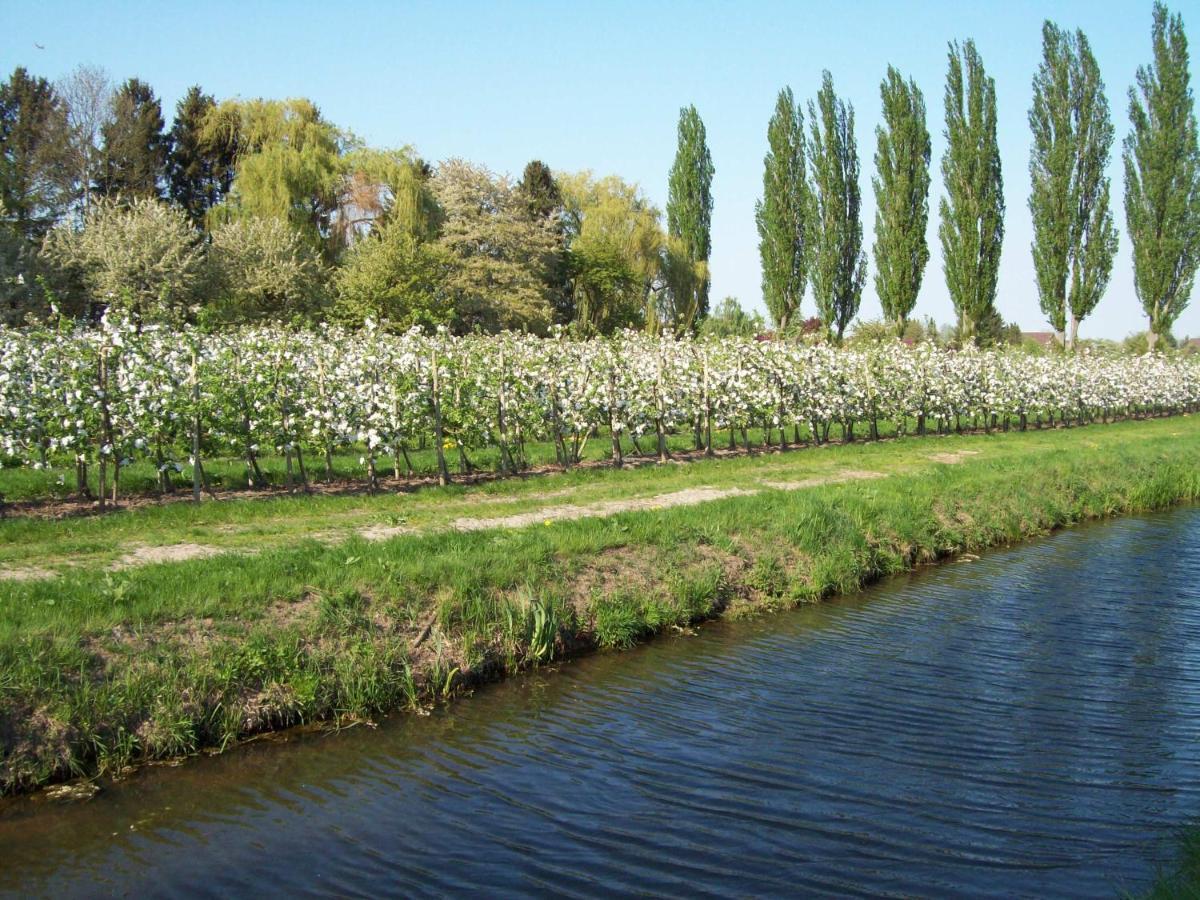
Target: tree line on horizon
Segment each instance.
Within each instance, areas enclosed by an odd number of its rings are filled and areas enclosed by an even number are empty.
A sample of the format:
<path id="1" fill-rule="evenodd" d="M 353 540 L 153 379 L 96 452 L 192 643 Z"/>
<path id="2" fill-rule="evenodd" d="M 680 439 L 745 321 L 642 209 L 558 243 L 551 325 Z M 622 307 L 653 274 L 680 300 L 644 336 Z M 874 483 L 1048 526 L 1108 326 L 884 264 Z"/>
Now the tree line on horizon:
<path id="1" fill-rule="evenodd" d="M 0 321 L 21 322 L 48 315 L 52 307 L 71 317 L 93 318 L 112 306 L 142 318 L 232 323 L 277 319 L 325 319 L 356 325 L 371 317 L 402 328 L 445 326 L 457 332 L 515 329 L 544 333 L 557 323 L 590 335 L 630 327 L 685 333 L 708 313 L 712 166 L 700 117 L 692 106 L 680 111 L 678 156 L 670 173 L 666 221 L 636 186 L 616 176 L 553 172 L 542 161 L 530 161 L 518 182 L 458 158 L 431 165 L 408 148 L 374 149 L 329 121 L 306 99 L 217 100 L 195 86 L 179 101 L 172 127 L 166 129 L 160 102 L 150 87 L 134 77 L 114 89 L 103 70 L 82 66 L 55 85 L 19 67 L 0 88 Z"/>
<path id="2" fill-rule="evenodd" d="M 87 319 L 112 306 L 139 317 L 218 324 L 266 320 L 386 321 L 399 328 L 445 326 L 456 332 L 518 329 L 541 333 L 559 324 L 586 336 L 630 328 L 669 333 L 756 329 L 761 323 L 730 298 L 709 308 L 713 163 L 703 121 L 694 106 L 681 108 L 665 218 L 635 185 L 615 175 L 557 172 L 533 159 L 518 182 L 458 158 L 430 164 L 409 148 L 375 149 L 326 119 L 309 99 L 217 100 L 196 85 L 178 102 L 170 129 L 151 86 L 134 77 L 115 88 L 102 70 L 82 65 L 56 84 L 17 68 L 0 87 L 0 321 L 18 323 L 60 313 Z M 839 343 L 858 313 L 867 274 L 853 105 L 837 95 L 827 70 L 815 99 L 802 108 L 789 87 L 781 90 L 768 125 L 762 196 L 756 207 L 764 302 L 778 331 L 818 330 Z M 1068 349 L 1106 290 L 1119 240 L 1106 172 L 1115 135 L 1102 80 L 1086 36 L 1044 23 L 1041 63 L 1033 80 L 1029 205 L 1034 227 L 1032 250 L 1040 305 L 1051 328 Z M 1157 2 L 1153 10 L 1153 59 L 1129 90 L 1130 130 L 1123 143 L 1125 224 L 1133 253 L 1136 292 L 1148 320 L 1150 347 L 1165 336 L 1187 304 L 1200 258 L 1200 152 L 1182 19 Z M 949 45 L 938 235 L 958 342 L 997 341 L 1005 328 L 995 303 L 1005 212 L 993 82 L 972 40 Z M 927 266 L 931 144 L 923 92 L 890 65 L 880 88 L 883 116 L 875 136 L 873 280 L 888 326 L 899 336 L 911 331 L 911 318 Z M 805 321 L 801 304 L 810 286 L 817 315 Z"/>

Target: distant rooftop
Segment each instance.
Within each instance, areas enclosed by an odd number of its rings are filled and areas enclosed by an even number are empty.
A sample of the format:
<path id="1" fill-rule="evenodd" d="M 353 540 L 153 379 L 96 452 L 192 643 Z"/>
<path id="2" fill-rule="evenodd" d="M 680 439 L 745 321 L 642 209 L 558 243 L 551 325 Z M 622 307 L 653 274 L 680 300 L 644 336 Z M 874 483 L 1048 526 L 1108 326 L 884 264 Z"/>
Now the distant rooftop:
<path id="1" fill-rule="evenodd" d="M 1053 332 L 1047 331 L 1035 331 L 1031 332 L 1021 332 L 1022 339 L 1033 341 L 1043 346 L 1048 346 L 1058 341 L 1057 335 Z"/>

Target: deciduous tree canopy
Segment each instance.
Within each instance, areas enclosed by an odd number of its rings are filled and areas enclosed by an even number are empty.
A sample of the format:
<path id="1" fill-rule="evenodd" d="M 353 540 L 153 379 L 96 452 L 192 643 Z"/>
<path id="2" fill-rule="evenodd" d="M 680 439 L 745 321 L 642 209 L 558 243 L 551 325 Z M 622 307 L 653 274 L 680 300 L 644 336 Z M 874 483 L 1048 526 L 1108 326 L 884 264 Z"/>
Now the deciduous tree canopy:
<path id="1" fill-rule="evenodd" d="M 143 320 L 181 320 L 195 314 L 203 286 L 204 266 L 203 248 L 185 212 L 154 199 L 139 198 L 127 203 L 116 199 L 99 199 L 88 208 L 78 229 L 67 222 L 56 227 L 47 237 L 45 252 L 56 265 L 77 272 L 87 290 L 94 310 L 115 307 Z"/>

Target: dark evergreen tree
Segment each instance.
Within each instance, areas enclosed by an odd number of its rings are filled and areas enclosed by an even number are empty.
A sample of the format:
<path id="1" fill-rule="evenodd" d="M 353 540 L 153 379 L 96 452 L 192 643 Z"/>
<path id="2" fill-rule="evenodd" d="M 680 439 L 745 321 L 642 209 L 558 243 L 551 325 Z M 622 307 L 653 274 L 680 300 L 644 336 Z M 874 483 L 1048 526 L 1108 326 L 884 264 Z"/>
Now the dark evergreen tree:
<path id="1" fill-rule="evenodd" d="M 175 118 L 169 139 L 170 147 L 167 166 L 168 193 L 171 198 L 183 208 L 198 227 L 203 227 L 208 210 L 220 202 L 229 191 L 235 174 L 236 147 L 231 141 L 205 134 L 203 126 L 206 115 L 217 105 L 213 97 L 202 92 L 199 86 L 193 86 L 177 105 Z"/>
<path id="2" fill-rule="evenodd" d="M 0 201 L 8 218 L 19 235 L 30 241 L 38 241 L 62 214 L 69 199 L 63 186 L 69 181 L 66 150 L 68 132 L 65 108 L 52 85 L 44 78 L 31 76 L 24 67 L 18 67 L 0 87 Z"/>
<path id="3" fill-rule="evenodd" d="M 545 220 L 556 234 L 558 249 L 546 270 L 547 287 L 555 324 L 567 325 L 574 320 L 576 309 L 572 284 L 565 223 L 563 217 L 563 200 L 561 191 L 551 169 L 541 160 L 533 160 L 526 165 L 517 192 L 527 213 L 536 220 Z"/>
<path id="4" fill-rule="evenodd" d="M 541 160 L 533 160 L 525 166 L 518 190 L 530 215 L 535 217 L 548 218 L 558 213 L 562 206 L 561 192 L 550 168 Z"/>
<path id="5" fill-rule="evenodd" d="M 103 147 L 98 187 L 99 193 L 108 196 L 119 195 L 129 199 L 161 196 L 167 159 L 168 141 L 163 132 L 164 126 L 160 102 L 149 85 L 136 78 L 131 78 L 120 87 L 113 97 L 113 116 L 102 128 Z"/>

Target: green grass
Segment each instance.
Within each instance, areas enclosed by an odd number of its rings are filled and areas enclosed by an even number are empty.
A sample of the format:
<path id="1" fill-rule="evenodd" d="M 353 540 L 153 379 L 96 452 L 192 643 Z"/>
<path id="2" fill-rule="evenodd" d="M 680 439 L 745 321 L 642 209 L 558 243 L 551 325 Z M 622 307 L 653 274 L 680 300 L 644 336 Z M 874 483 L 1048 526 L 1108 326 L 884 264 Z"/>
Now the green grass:
<path id="1" fill-rule="evenodd" d="M 262 553 L 317 536 L 337 544 L 364 528 L 401 526 L 418 531 L 437 531 L 461 517 L 482 518 L 519 514 L 562 503 L 582 504 L 632 499 L 696 487 L 758 487 L 757 480 L 797 480 L 827 477 L 850 468 L 890 473 L 941 468 L 929 455 L 966 449 L 988 458 L 1014 446 L 1052 453 L 1062 443 L 1086 442 L 1110 428 L 1132 440 L 1152 437 L 1159 422 L 1095 426 L 1082 430 L 938 437 L 812 448 L 676 465 L 577 469 L 466 486 L 460 485 L 372 495 L 362 494 L 281 496 L 165 504 L 123 510 L 103 517 L 85 516 L 56 521 L 23 516 L 0 520 L 0 568 L 33 568 L 65 573 L 100 572 L 138 547 L 194 543 L 234 553 Z M 1190 420 L 1181 418 L 1164 427 L 1168 434 Z"/>
<path id="2" fill-rule="evenodd" d="M 599 647 L 624 647 L 664 629 L 719 615 L 746 615 L 857 589 L 867 581 L 954 553 L 1004 544 L 1084 519 L 1200 499 L 1200 416 L 1064 430 L 907 440 L 623 470 L 596 469 L 468 487 L 452 486 L 396 495 L 303 497 L 144 507 L 100 518 L 0 520 L 0 564 L 58 566 L 58 579 L 0 582 L 0 791 L 22 790 L 65 777 L 117 771 L 132 762 L 228 745 L 254 732 L 311 721 L 367 717 L 389 709 L 431 703 L 472 685 L 558 656 Z M 696 487 L 755 487 L 760 492 L 691 506 L 507 529 L 456 532 L 445 528 L 456 516 L 492 517 L 551 505 L 643 497 Z M 106 562 L 134 542 L 171 543 L 181 539 L 221 545 L 224 556 L 109 571 Z M 770 489 L 763 482 L 825 478 L 851 469 L 887 476 L 792 490 Z M 374 542 L 357 537 L 351 526 L 401 520 L 418 532 Z M 932 454 L 976 450 L 952 465 L 930 459 Z M 344 528 L 344 537 L 330 544 L 304 535 Z"/>
<path id="3" fill-rule="evenodd" d="M 1195 900 L 1200 897 L 1200 825 L 1191 825 L 1181 831 L 1178 840 L 1177 861 L 1171 870 L 1160 873 L 1148 891 L 1141 895 L 1147 900 Z"/>

